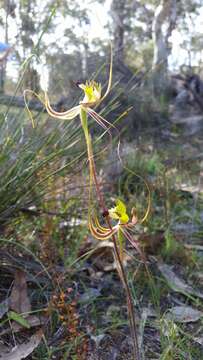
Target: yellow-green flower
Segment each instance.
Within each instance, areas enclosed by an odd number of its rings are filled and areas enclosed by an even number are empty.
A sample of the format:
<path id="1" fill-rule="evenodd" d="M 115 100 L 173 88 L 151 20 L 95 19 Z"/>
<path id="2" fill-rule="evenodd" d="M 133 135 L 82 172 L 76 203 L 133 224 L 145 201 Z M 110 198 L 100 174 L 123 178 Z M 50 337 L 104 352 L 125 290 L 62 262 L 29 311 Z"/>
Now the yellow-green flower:
<path id="1" fill-rule="evenodd" d="M 84 84 L 80 84 L 79 87 L 84 91 L 85 95 L 83 99 L 80 103 L 86 106 L 87 104 L 90 106 L 95 106 L 101 99 L 101 84 L 96 82 L 92 80 L 93 81 L 86 81 L 86 83 Z"/>
<path id="2" fill-rule="evenodd" d="M 131 229 L 137 224 L 138 220 L 136 214 L 135 208 L 132 208 L 131 213 L 132 216 L 130 221 L 129 217 L 126 211 L 126 207 L 124 203 L 120 200 L 119 199 L 116 201 L 116 205 L 115 207 L 108 210 L 108 216 L 114 220 L 118 220 L 117 224 L 111 227 L 103 226 L 100 224 L 97 216 L 90 216 L 89 221 L 89 225 L 90 231 L 93 236 L 99 240 L 105 240 L 109 239 L 113 235 L 119 232 L 119 231 L 123 232 L 124 235 L 128 234 L 127 231 Z"/>
<path id="3" fill-rule="evenodd" d="M 113 236 L 117 236 L 118 245 L 121 258 L 123 258 L 123 250 L 125 242 L 125 239 L 129 241 L 141 255 L 141 253 L 138 242 L 134 239 L 130 232 L 134 227 L 138 221 L 135 208 L 132 208 L 131 213 L 131 221 L 126 211 L 126 206 L 119 198 L 116 202 L 116 207 L 112 208 L 107 211 L 105 216 L 108 216 L 113 219 L 118 221 L 116 225 L 112 226 L 111 227 L 109 221 L 106 222 L 110 225 L 108 226 L 104 226 L 100 224 L 97 216 L 89 216 L 89 228 L 92 236 L 99 240 L 107 240 Z"/>
<path id="4" fill-rule="evenodd" d="M 112 219 L 119 220 L 120 224 L 125 224 L 129 222 L 129 217 L 127 213 L 126 212 L 126 207 L 124 203 L 120 200 L 118 199 L 116 202 L 116 206 L 113 208 L 109 209 L 109 215 Z"/>
<path id="5" fill-rule="evenodd" d="M 110 124 L 100 115 L 92 109 L 99 104 L 105 99 L 109 92 L 111 87 L 112 81 L 112 50 L 111 52 L 110 67 L 109 74 L 108 85 L 106 90 L 102 96 L 102 88 L 101 84 L 96 82 L 93 80 L 87 81 L 83 84 L 78 85 L 84 92 L 84 96 L 83 100 L 79 102 L 79 104 L 66 111 L 62 112 L 55 111 L 52 107 L 47 93 L 45 90 L 44 94 L 44 98 L 31 90 L 25 90 L 24 94 L 25 102 L 26 107 L 31 118 L 32 119 L 31 113 L 27 104 L 26 97 L 27 93 L 34 95 L 42 102 L 46 109 L 48 114 L 52 117 L 63 120 L 71 120 L 80 115 L 83 110 L 94 119 L 101 126 L 107 130 L 107 126 L 104 124 Z"/>

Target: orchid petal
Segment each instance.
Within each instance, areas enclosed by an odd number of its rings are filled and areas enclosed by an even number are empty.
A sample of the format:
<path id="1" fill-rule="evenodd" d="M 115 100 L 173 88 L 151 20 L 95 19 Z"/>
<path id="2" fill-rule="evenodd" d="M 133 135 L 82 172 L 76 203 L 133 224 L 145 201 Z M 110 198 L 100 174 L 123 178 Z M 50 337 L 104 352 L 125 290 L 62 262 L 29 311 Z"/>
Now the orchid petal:
<path id="1" fill-rule="evenodd" d="M 120 227 L 121 231 L 122 231 L 124 236 L 131 244 L 137 251 L 140 255 L 142 259 L 143 258 L 143 254 L 140 248 L 139 243 L 138 241 L 135 241 L 131 235 L 127 230 L 122 228 L 123 227 Z"/>
<path id="2" fill-rule="evenodd" d="M 93 91 L 88 94 L 87 95 L 87 90 L 84 84 L 80 85 L 80 89 L 81 87 L 85 92 L 86 90 L 86 95 L 81 104 L 86 107 L 94 107 L 100 104 L 106 97 L 109 93 L 111 88 L 112 83 L 112 79 L 113 61 L 113 54 L 112 47 L 111 45 L 111 50 L 110 65 L 109 74 L 108 85 L 106 90 L 103 96 L 101 98 L 101 89 L 100 84 L 95 83 L 99 86 L 97 93 Z M 93 94 L 94 96 L 91 95 Z M 89 100 L 94 100 L 92 101 Z"/>
<path id="3" fill-rule="evenodd" d="M 24 97 L 25 107 L 28 113 L 28 115 L 30 118 L 31 119 L 33 128 L 35 127 L 34 119 L 32 114 L 29 108 L 29 105 L 27 99 L 27 95 L 29 94 L 33 96 L 34 95 L 44 106 L 44 103 L 40 95 L 38 95 L 35 91 L 27 89 L 25 90 L 24 91 L 23 95 Z"/>
<path id="4" fill-rule="evenodd" d="M 108 228 L 101 226 L 99 222 L 97 217 L 94 218 L 94 219 L 96 227 L 100 230 L 98 231 L 104 232 L 104 233 L 109 230 Z"/>
<path id="5" fill-rule="evenodd" d="M 106 240 L 110 238 L 116 231 L 115 229 L 108 229 L 105 234 L 104 232 L 102 233 L 100 232 L 97 227 L 95 227 L 92 221 L 92 219 L 90 219 L 89 222 L 89 228 L 91 233 L 96 239 L 101 240 Z"/>
<path id="6" fill-rule="evenodd" d="M 100 100 L 101 103 L 106 97 L 110 91 L 112 83 L 112 78 L 113 62 L 113 56 L 112 45 L 111 47 L 111 52 L 110 63 L 109 76 L 108 85 L 106 91 Z"/>
<path id="7" fill-rule="evenodd" d="M 49 99 L 47 93 L 45 93 L 45 102 L 44 104 L 48 113 L 51 117 L 54 117 L 63 120 L 71 120 L 75 118 L 76 116 L 80 114 L 80 109 L 81 109 L 80 105 L 74 107 L 69 110 L 68 110 L 64 112 L 58 112 L 56 111 L 51 107 Z"/>
<path id="8" fill-rule="evenodd" d="M 103 117 L 96 112 L 92 109 L 91 108 L 87 108 L 86 110 L 88 114 L 98 122 L 105 130 L 109 131 L 109 130 L 105 124 L 104 123 L 108 124 L 109 126 L 109 127 L 113 128 L 117 130 L 115 126 L 109 122 Z"/>

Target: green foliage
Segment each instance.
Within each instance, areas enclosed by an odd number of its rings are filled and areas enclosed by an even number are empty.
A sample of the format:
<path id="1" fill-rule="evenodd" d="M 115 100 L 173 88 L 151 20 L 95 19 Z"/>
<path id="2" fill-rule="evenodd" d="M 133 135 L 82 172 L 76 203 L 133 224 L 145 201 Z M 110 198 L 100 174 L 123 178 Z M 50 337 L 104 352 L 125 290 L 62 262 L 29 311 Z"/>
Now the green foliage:
<path id="1" fill-rule="evenodd" d="M 13 320 L 20 324 L 22 326 L 28 329 L 31 327 L 28 321 L 24 318 L 23 317 L 23 316 L 13 311 L 9 311 L 7 315 L 9 320 Z"/>
<path id="2" fill-rule="evenodd" d="M 179 261 L 183 263 L 185 263 L 184 262 L 186 258 L 186 253 L 184 248 L 183 245 L 176 241 L 174 234 L 172 233 L 170 229 L 167 229 L 165 232 L 164 237 L 165 241 L 162 248 L 161 253 L 164 259 L 165 257 L 166 261 L 168 261 L 172 260 Z"/>
<path id="3" fill-rule="evenodd" d="M 1 150 L 0 163 L 1 167 L 0 174 L 0 218 L 2 223 L 12 216 L 16 216 L 21 208 L 34 204 L 40 203 L 40 198 L 46 191 L 46 183 L 49 177 L 54 177 L 56 173 L 64 168 L 68 170 L 68 166 L 74 163 L 80 155 L 80 148 L 76 146 L 74 158 L 72 155 L 72 149 L 78 141 L 79 129 L 76 124 L 66 123 L 59 126 L 54 122 L 48 124 L 44 115 L 38 114 L 38 120 L 36 129 L 31 129 L 31 124 L 22 111 L 9 111 L 6 117 L 2 108 L 0 126 L 0 138 Z M 62 165 L 65 159 L 65 165 Z"/>

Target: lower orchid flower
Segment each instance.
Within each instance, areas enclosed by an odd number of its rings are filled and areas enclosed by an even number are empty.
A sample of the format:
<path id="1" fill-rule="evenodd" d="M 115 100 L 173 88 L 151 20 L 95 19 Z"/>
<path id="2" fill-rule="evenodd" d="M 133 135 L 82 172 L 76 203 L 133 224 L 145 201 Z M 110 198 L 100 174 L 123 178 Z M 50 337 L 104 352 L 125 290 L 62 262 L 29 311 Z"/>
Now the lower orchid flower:
<path id="1" fill-rule="evenodd" d="M 89 216 L 89 228 L 91 233 L 96 239 L 101 240 L 107 240 L 113 236 L 117 234 L 119 244 L 120 254 L 123 258 L 123 243 L 125 238 L 135 247 L 137 251 L 141 254 L 138 243 L 135 241 L 130 233 L 138 222 L 138 217 L 137 219 L 135 207 L 131 209 L 131 219 L 127 213 L 125 204 L 119 199 L 116 202 L 116 206 L 106 211 L 105 216 L 107 216 L 113 220 L 117 220 L 116 224 L 112 226 L 105 226 L 101 225 L 96 215 Z"/>

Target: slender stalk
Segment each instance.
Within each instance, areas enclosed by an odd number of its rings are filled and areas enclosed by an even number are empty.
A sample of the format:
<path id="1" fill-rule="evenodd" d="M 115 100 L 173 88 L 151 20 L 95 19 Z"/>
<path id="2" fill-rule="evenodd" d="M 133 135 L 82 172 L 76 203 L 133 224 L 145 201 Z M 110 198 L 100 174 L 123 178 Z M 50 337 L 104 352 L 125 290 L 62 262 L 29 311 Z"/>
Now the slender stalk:
<path id="1" fill-rule="evenodd" d="M 139 349 L 139 348 L 136 323 L 135 319 L 134 308 L 131 292 L 128 283 L 124 268 L 120 257 L 119 251 L 116 240 L 115 235 L 112 235 L 112 238 L 114 246 L 114 250 L 116 257 L 116 259 L 120 268 L 119 275 L 123 284 L 126 294 L 127 301 L 127 305 L 130 323 L 131 333 L 133 341 L 133 349 L 134 359 L 137 360 L 141 360 Z M 110 225 L 110 220 L 109 223 Z"/>
<path id="2" fill-rule="evenodd" d="M 113 233 L 112 239 L 114 246 L 114 251 L 115 257 L 117 264 L 117 269 L 125 290 L 126 295 L 128 312 L 130 324 L 131 333 L 133 341 L 133 356 L 134 360 L 141 360 L 138 341 L 137 330 L 134 311 L 134 307 L 131 293 L 124 268 L 117 243 L 115 235 Z M 102 193 L 100 187 L 97 177 L 96 169 L 93 156 L 91 138 L 89 134 L 87 120 L 87 113 L 83 110 L 81 110 L 80 119 L 81 117 L 81 123 L 83 128 L 86 141 L 88 156 L 90 172 L 90 191 L 91 193 L 92 182 L 92 178 L 94 183 L 101 208 L 105 212 L 106 210 L 104 198 Z M 111 221 L 109 215 L 105 216 L 106 222 L 110 229 L 112 229 Z"/>

